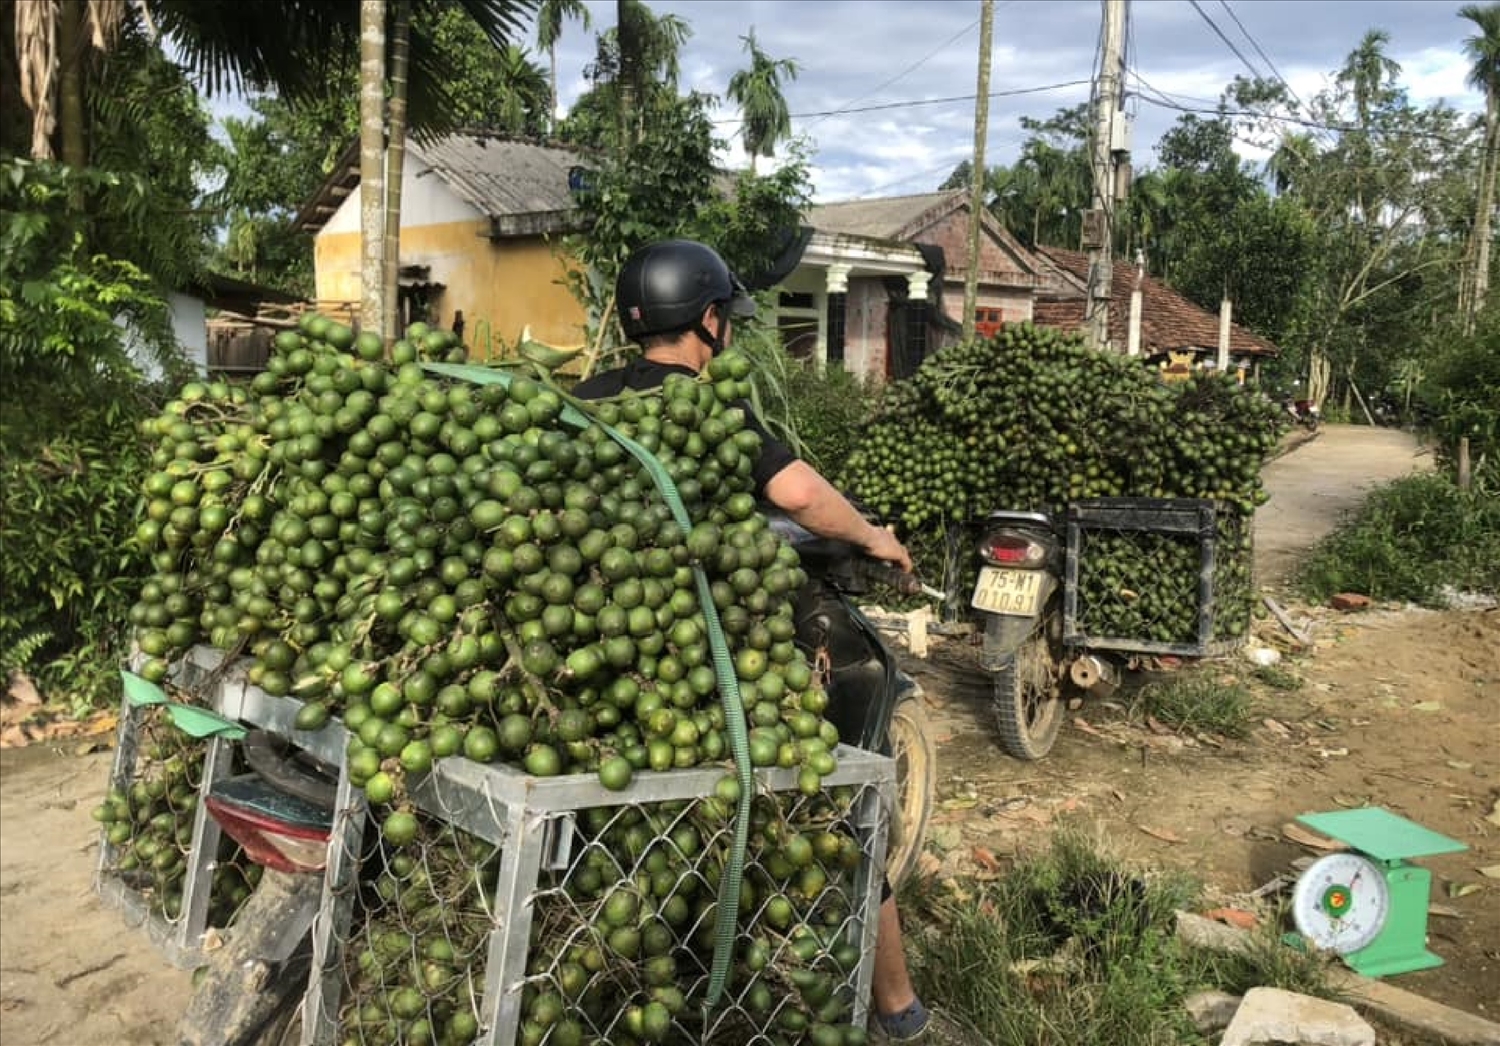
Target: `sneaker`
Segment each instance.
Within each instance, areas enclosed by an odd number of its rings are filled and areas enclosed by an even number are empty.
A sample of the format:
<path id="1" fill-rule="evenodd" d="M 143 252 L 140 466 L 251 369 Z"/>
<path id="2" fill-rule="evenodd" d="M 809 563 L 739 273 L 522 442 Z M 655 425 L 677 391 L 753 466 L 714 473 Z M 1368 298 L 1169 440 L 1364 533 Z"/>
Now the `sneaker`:
<path id="1" fill-rule="evenodd" d="M 921 1030 L 907 1037 L 897 1037 L 886 1032 L 877 1018 L 872 1016 L 869 1027 L 869 1043 L 873 1046 L 885 1044 L 905 1046 L 985 1046 L 983 1038 L 965 1022 L 937 1010 L 929 1009 L 928 1020 Z"/>

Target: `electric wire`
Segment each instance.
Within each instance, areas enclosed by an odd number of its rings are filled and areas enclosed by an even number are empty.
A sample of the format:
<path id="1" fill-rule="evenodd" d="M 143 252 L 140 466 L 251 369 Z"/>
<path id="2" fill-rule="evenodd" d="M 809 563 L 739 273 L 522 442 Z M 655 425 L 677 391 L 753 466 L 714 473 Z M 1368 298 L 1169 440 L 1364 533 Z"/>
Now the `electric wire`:
<path id="1" fill-rule="evenodd" d="M 862 107 L 844 108 L 819 112 L 792 114 L 791 119 L 806 119 L 814 117 L 826 117 L 963 102 L 977 101 L 978 94 L 968 94 L 930 99 L 907 100 L 876 104 Z M 991 99 L 1041 93 L 1091 84 L 1092 80 L 1073 80 L 1031 87 L 1008 89 L 989 92 L 987 97 Z M 738 124 L 743 122 L 742 118 L 735 117 L 713 121 L 715 126 Z"/>
<path id="2" fill-rule="evenodd" d="M 1189 0 L 1190 5 L 1203 19 L 1217 36 L 1244 65 L 1256 79 L 1270 79 L 1260 72 L 1229 38 L 1200 5 L 1197 0 Z"/>
<path id="3" fill-rule="evenodd" d="M 851 100 L 838 108 L 825 113 L 810 114 L 804 118 L 815 117 L 813 124 L 803 130 L 809 130 L 829 117 L 847 112 L 858 111 L 851 108 L 855 103 L 870 97 L 897 82 L 970 33 L 980 22 L 976 19 L 927 55 L 880 85 Z"/>

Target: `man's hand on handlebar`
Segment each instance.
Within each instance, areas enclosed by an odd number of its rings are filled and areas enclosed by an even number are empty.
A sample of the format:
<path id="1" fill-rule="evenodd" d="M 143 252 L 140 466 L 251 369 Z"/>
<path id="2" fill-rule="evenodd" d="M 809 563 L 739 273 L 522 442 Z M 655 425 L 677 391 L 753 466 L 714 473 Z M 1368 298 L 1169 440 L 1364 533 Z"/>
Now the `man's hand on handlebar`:
<path id="1" fill-rule="evenodd" d="M 896 565 L 904 572 L 911 573 L 913 568 L 912 561 L 909 553 L 890 529 L 872 525 L 870 536 L 863 545 L 864 551 L 872 557 L 886 561 Z"/>

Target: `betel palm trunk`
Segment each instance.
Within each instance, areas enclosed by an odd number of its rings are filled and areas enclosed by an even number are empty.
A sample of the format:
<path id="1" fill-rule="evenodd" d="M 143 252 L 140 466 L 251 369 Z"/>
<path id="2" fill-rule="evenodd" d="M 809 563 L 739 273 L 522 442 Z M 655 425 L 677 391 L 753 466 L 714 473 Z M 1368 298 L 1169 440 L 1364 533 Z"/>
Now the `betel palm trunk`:
<path id="1" fill-rule="evenodd" d="M 393 7 L 389 112 L 389 142 L 387 155 L 382 263 L 382 281 L 383 293 L 380 334 L 388 343 L 398 335 L 400 235 L 405 148 L 408 122 L 407 111 L 410 20 L 410 6 L 407 0 L 395 0 Z"/>
<path id="2" fill-rule="evenodd" d="M 386 0 L 360 0 L 360 148 L 361 297 L 360 306 L 360 326 L 366 330 L 378 329 L 384 316 L 384 277 L 382 261 L 384 204 L 385 30 Z"/>

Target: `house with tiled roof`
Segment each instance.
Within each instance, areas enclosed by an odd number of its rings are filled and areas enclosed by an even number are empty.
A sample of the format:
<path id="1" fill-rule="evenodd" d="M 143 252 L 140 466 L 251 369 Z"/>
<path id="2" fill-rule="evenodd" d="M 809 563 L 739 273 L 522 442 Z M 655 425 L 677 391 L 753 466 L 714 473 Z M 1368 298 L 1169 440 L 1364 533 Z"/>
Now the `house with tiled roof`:
<path id="1" fill-rule="evenodd" d="M 1133 352 L 1152 362 L 1168 364 L 1213 365 L 1217 360 L 1220 338 L 1220 317 L 1198 306 L 1162 282 L 1145 274 L 1142 268 L 1117 260 L 1113 265 L 1109 317 L 1110 346 L 1121 352 Z M 1091 263 L 1088 254 L 1054 247 L 1038 247 L 1035 252 L 1053 269 L 1057 278 L 1038 295 L 1033 307 L 1034 323 L 1067 331 L 1086 330 L 1086 307 Z M 1239 324 L 1229 323 L 1228 355 L 1232 365 L 1251 370 L 1258 360 L 1279 354 L 1277 346 Z M 1136 316 L 1136 334 L 1132 337 L 1132 314 Z"/>
<path id="2" fill-rule="evenodd" d="M 967 269 L 970 199 L 967 189 L 815 205 L 806 216 L 812 232 L 797 269 L 782 283 L 776 320 L 793 354 L 841 364 L 855 373 L 896 379 L 911 373 L 924 357 L 955 337 L 960 327 Z M 987 211 L 981 225 L 977 302 L 981 321 L 992 326 L 1031 319 L 1034 295 L 1055 277 Z"/>

